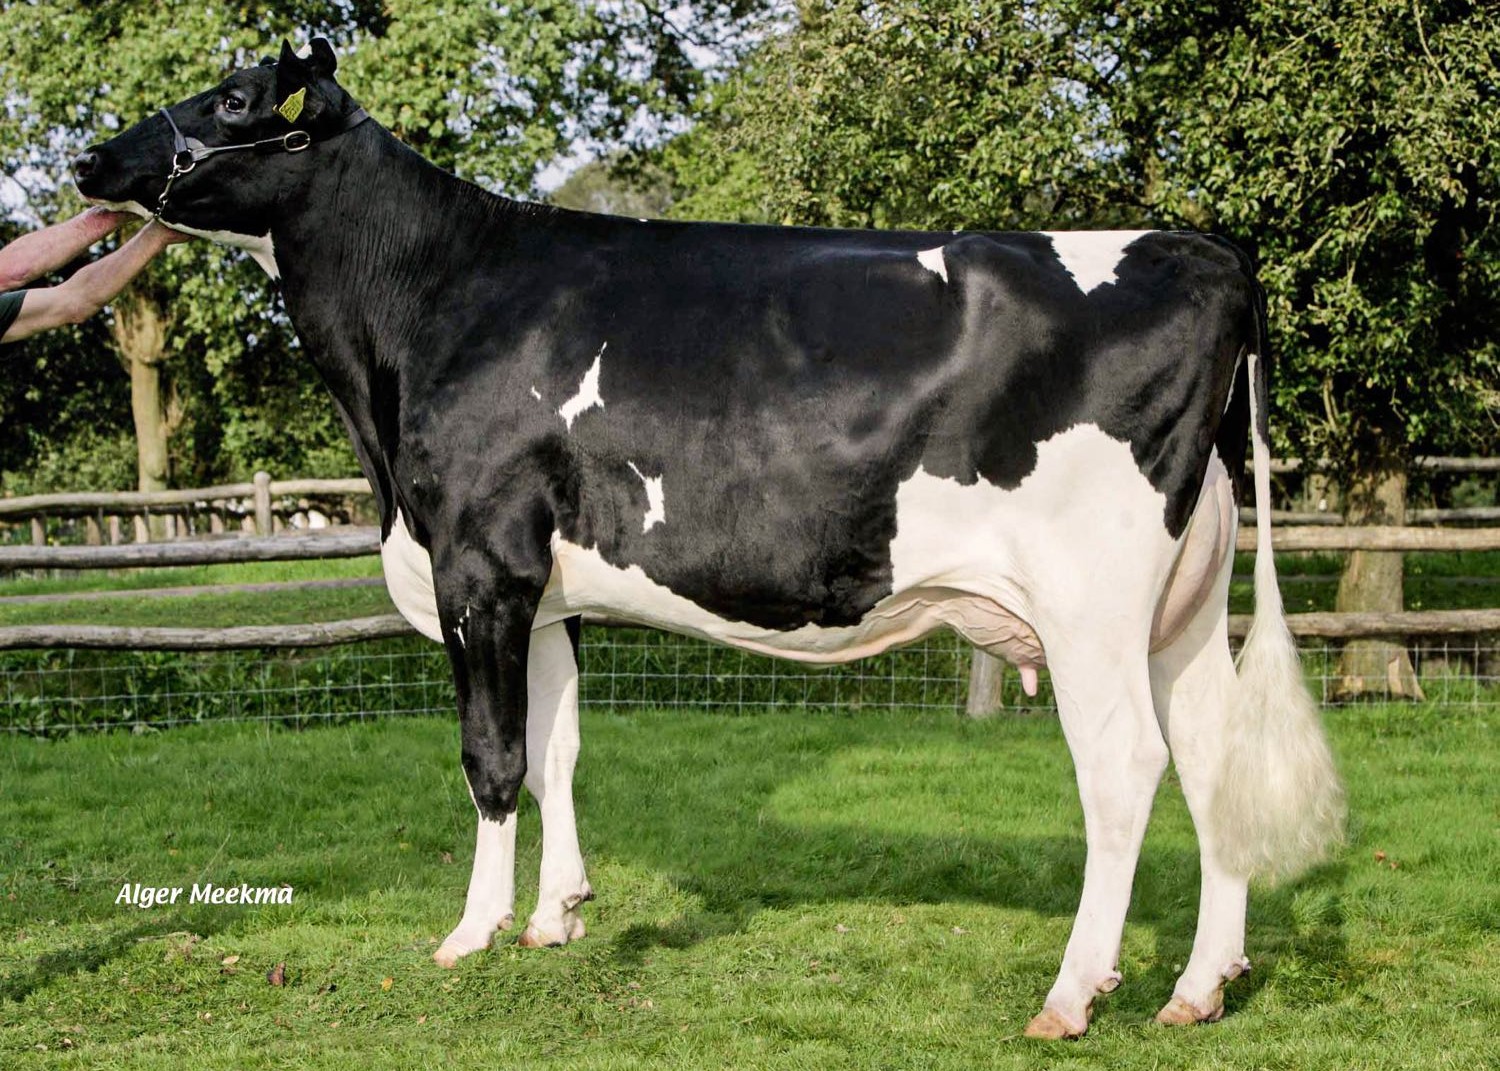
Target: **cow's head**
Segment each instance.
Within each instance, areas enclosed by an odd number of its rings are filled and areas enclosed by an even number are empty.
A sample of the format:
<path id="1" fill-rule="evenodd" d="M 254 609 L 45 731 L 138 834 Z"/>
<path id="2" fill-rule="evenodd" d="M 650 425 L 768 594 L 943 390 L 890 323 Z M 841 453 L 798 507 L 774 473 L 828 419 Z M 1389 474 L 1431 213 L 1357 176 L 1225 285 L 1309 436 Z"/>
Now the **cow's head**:
<path id="1" fill-rule="evenodd" d="M 266 237 L 279 207 L 302 190 L 316 154 L 304 150 L 343 131 L 351 114 L 363 114 L 333 78 L 338 61 L 326 39 L 315 39 L 305 59 L 284 42 L 279 59 L 234 74 L 213 89 L 173 105 L 74 158 L 74 173 L 79 191 L 90 200 L 148 216 L 159 209 L 162 219 L 174 227 L 258 251 L 268 246 Z M 231 151 L 214 152 L 229 146 L 242 147 Z"/>

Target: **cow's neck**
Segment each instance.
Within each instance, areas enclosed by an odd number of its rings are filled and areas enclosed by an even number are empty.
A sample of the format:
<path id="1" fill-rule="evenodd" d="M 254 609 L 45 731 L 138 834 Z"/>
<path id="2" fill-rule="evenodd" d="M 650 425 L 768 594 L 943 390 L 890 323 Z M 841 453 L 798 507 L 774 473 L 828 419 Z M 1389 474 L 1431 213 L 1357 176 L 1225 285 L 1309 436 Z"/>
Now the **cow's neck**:
<path id="1" fill-rule="evenodd" d="M 471 261 L 497 245 L 485 231 L 493 228 L 497 237 L 511 227 L 518 206 L 460 180 L 427 162 L 374 123 L 367 123 L 339 139 L 337 151 L 325 154 L 301 191 L 295 208 L 282 214 L 271 230 L 287 308 L 305 349 L 338 402 L 353 437 L 362 467 L 375 487 L 386 526 L 400 502 L 393 495 L 391 469 L 399 450 L 401 382 L 425 356 L 419 336 L 439 291 L 475 268 Z"/>
<path id="2" fill-rule="evenodd" d="M 366 123 L 342 138 L 299 193 L 296 209 L 283 214 L 271 231 L 287 307 L 302 339 L 318 362 L 339 359 L 334 349 L 357 347 L 359 360 L 397 363 L 406 356 L 431 294 L 470 265 L 459 262 L 487 244 L 476 231 L 505 227 L 516 205 L 490 194 L 435 167 L 374 123 Z M 455 243 L 460 225 L 465 241 Z"/>

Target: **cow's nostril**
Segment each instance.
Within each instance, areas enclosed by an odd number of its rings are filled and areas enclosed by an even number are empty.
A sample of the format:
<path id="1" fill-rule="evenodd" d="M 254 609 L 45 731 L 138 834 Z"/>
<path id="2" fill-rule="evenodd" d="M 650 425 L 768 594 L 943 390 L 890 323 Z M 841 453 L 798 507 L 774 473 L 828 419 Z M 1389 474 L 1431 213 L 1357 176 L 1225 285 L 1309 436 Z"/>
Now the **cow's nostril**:
<path id="1" fill-rule="evenodd" d="M 96 169 L 100 158 L 97 153 L 91 150 L 80 154 L 73 160 L 73 171 L 77 179 L 88 179 Z"/>

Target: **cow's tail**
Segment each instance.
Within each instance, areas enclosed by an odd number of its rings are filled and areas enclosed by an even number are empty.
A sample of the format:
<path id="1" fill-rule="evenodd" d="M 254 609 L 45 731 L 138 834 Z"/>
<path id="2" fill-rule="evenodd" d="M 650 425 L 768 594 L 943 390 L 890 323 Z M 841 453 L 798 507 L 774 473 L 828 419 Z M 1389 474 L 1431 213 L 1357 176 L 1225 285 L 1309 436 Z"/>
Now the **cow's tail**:
<path id="1" fill-rule="evenodd" d="M 1214 819 L 1221 862 L 1235 872 L 1273 879 L 1292 876 L 1323 858 L 1343 838 L 1344 796 L 1316 704 L 1305 683 L 1295 643 L 1286 623 L 1278 585 L 1271 540 L 1270 458 L 1268 435 L 1264 313 L 1258 309 L 1257 353 L 1249 355 L 1250 432 L 1256 524 L 1255 597 L 1253 621 L 1238 661 L 1239 697 L 1229 717 L 1221 772 L 1214 802 Z"/>

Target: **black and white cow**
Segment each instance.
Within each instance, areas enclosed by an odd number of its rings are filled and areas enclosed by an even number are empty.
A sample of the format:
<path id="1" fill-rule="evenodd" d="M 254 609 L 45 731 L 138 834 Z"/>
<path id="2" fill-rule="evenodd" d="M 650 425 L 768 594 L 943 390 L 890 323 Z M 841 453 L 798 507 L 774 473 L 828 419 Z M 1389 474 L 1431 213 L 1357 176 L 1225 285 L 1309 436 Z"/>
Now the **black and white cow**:
<path id="1" fill-rule="evenodd" d="M 440 172 L 367 117 L 334 79 L 334 52 L 320 40 L 144 120 L 76 160 L 78 188 L 95 201 L 156 211 L 173 226 L 247 248 L 280 283 L 297 332 L 332 393 L 380 505 L 388 588 L 403 614 L 450 653 L 460 706 L 463 766 L 479 816 L 475 865 L 463 918 L 435 956 L 445 966 L 484 946 L 512 919 L 516 797 L 523 782 L 539 801 L 545 834 L 538 903 L 521 943 L 558 944 L 583 935 L 578 906 L 591 895 L 575 833 L 570 783 L 578 750 L 576 661 L 566 624 L 595 611 L 753 651 L 816 663 L 862 658 L 944 626 L 1019 666 L 1028 689 L 1049 668 L 1082 799 L 1088 848 L 1081 904 L 1057 979 L 1028 1032 L 1049 1038 L 1083 1034 L 1094 997 L 1119 983 L 1116 962 L 1139 847 L 1170 747 L 1201 840 L 1202 888 L 1198 934 L 1163 1021 L 1209 1021 L 1223 1014 L 1222 985 L 1243 970 L 1247 875 L 1305 864 L 1336 836 L 1342 807 L 1337 779 L 1282 616 L 1264 508 L 1259 514 L 1255 625 L 1236 673 L 1226 634 L 1226 600 L 1246 439 L 1252 443 L 1256 502 L 1269 504 L 1261 296 L 1245 258 L 1227 243 L 1192 233 L 878 232 L 637 221 L 514 203 Z"/>

